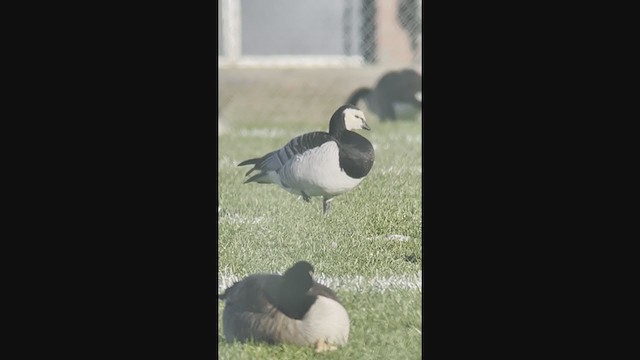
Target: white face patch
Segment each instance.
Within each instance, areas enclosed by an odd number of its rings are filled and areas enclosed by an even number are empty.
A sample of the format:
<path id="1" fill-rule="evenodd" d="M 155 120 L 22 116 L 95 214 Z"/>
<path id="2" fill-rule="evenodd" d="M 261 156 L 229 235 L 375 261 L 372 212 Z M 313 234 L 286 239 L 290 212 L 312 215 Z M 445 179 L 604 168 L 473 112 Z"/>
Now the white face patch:
<path id="1" fill-rule="evenodd" d="M 345 109 L 344 114 L 345 127 L 347 130 L 360 129 L 365 129 L 366 120 L 364 114 L 361 110 L 353 109 Z"/>
<path id="2" fill-rule="evenodd" d="M 417 100 L 420 102 L 422 102 L 422 94 L 421 92 L 418 92 L 414 95 L 416 99 Z"/>

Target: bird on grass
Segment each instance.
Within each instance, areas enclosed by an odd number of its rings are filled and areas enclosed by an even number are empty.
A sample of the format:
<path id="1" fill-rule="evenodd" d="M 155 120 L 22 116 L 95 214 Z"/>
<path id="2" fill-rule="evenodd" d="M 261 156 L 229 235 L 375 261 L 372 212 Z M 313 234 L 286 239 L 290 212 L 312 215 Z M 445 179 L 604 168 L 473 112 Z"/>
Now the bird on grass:
<path id="1" fill-rule="evenodd" d="M 336 110 L 330 119 L 328 132 L 310 132 L 294 138 L 281 148 L 258 158 L 250 159 L 242 162 L 237 166 L 254 165 L 245 175 L 258 171 L 244 183 L 276 184 L 291 193 L 301 195 L 306 202 L 310 202 L 311 197 L 323 196 L 323 215 L 328 215 L 333 198 L 355 188 L 368 174 L 373 166 L 375 154 L 372 144 L 364 137 L 352 131 L 359 129 L 370 130 L 363 112 L 353 105 L 343 105 Z"/>
<path id="2" fill-rule="evenodd" d="M 292 344 L 302 346 L 314 346 L 317 352 L 332 350 L 347 343 L 350 329 L 350 321 L 347 313 L 334 291 L 325 286 L 314 281 L 312 276 L 314 269 L 312 265 L 305 261 L 299 261 L 281 275 L 263 273 L 250 275 L 235 283 L 218 297 L 225 302 L 223 313 L 223 331 L 225 339 L 230 342 L 235 341 L 244 342 L 248 341 L 265 342 L 271 344 Z"/>
<path id="3" fill-rule="evenodd" d="M 392 71 L 383 75 L 373 89 L 368 87 L 362 87 L 357 89 L 352 92 L 347 101 L 348 104 L 357 105 L 360 100 L 364 100 L 369 110 L 377 115 L 381 121 L 392 120 L 396 120 L 400 117 L 410 117 L 414 115 L 422 109 L 422 78 L 417 72 L 411 69 L 406 69 L 399 71 Z"/>

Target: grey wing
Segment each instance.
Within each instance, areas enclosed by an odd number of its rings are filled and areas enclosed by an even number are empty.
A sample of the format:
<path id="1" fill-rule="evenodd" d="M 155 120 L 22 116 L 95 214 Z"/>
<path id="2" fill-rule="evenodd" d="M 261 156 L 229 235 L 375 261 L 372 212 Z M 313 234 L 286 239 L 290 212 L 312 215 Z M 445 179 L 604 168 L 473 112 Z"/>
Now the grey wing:
<path id="1" fill-rule="evenodd" d="M 231 287 L 227 288 L 223 294 L 218 295 L 219 300 L 225 300 L 227 306 L 231 306 L 237 311 L 264 312 L 268 309 L 269 303 L 273 301 L 271 294 L 280 286 L 282 279 L 281 275 L 267 274 L 253 274 L 233 284 Z"/>
<path id="2" fill-rule="evenodd" d="M 302 154 L 308 150 L 319 146 L 328 141 L 334 140 L 328 133 L 322 132 L 312 132 L 297 137 L 293 139 L 283 147 L 268 154 L 259 159 L 254 159 L 245 161 L 239 164 L 239 166 L 251 164 L 255 164 L 253 168 L 247 172 L 248 176 L 253 170 L 258 170 L 262 172 L 271 171 L 277 171 L 289 161 L 298 154 Z"/>

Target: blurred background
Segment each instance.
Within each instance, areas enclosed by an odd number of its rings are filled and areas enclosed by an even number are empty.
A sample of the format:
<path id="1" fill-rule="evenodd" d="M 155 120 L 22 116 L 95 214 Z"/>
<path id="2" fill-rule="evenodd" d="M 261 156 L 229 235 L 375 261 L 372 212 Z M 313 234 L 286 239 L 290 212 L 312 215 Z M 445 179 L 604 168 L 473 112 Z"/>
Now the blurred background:
<path id="1" fill-rule="evenodd" d="M 310 122 L 319 124 L 313 130 L 325 128 L 332 113 L 345 102 L 352 91 L 361 86 L 373 87 L 382 74 L 391 70 L 411 68 L 422 74 L 421 43 L 421 0 L 218 0 L 219 48 L 219 96 L 218 100 L 219 132 L 223 133 L 236 126 L 257 126 L 263 121 L 274 123 Z M 360 104 L 370 122 L 377 122 L 377 117 Z"/>

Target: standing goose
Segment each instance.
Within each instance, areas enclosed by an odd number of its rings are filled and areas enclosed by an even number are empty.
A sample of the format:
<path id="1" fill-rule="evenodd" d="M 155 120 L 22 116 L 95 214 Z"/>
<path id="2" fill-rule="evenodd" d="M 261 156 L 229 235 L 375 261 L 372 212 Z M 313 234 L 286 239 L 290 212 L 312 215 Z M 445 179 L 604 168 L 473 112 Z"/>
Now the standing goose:
<path id="1" fill-rule="evenodd" d="M 333 198 L 356 187 L 371 170 L 374 160 L 374 150 L 372 144 L 364 137 L 350 130 L 359 129 L 370 130 L 362 111 L 352 105 L 343 105 L 334 112 L 329 124 L 329 132 L 310 132 L 292 139 L 286 145 L 259 158 L 251 159 L 242 162 L 237 166 L 254 165 L 245 175 L 246 177 L 254 171 L 259 171 L 244 183 L 255 182 L 265 184 L 277 184 L 287 191 L 301 196 L 309 203 L 312 196 L 323 196 L 323 215 L 327 215 Z"/>
<path id="2" fill-rule="evenodd" d="M 223 313 L 223 331 L 226 341 L 258 341 L 272 344 L 283 343 L 305 346 L 315 346 L 316 351 L 334 350 L 347 343 L 350 327 L 348 314 L 333 291 L 325 286 L 317 283 L 312 279 L 313 266 L 305 261 L 299 261 L 281 275 L 273 274 L 253 274 L 227 288 L 223 294 L 219 295 L 219 299 L 226 301 Z"/>
<path id="3" fill-rule="evenodd" d="M 392 120 L 396 120 L 399 116 L 404 117 L 413 116 L 412 111 L 421 110 L 422 106 L 422 92 L 421 94 L 422 81 L 421 77 L 416 71 L 409 69 L 399 71 L 392 71 L 383 75 L 373 89 L 366 87 L 362 87 L 355 90 L 349 97 L 347 104 L 357 105 L 359 100 L 364 99 L 367 105 L 368 109 L 377 115 L 381 121 Z"/>

